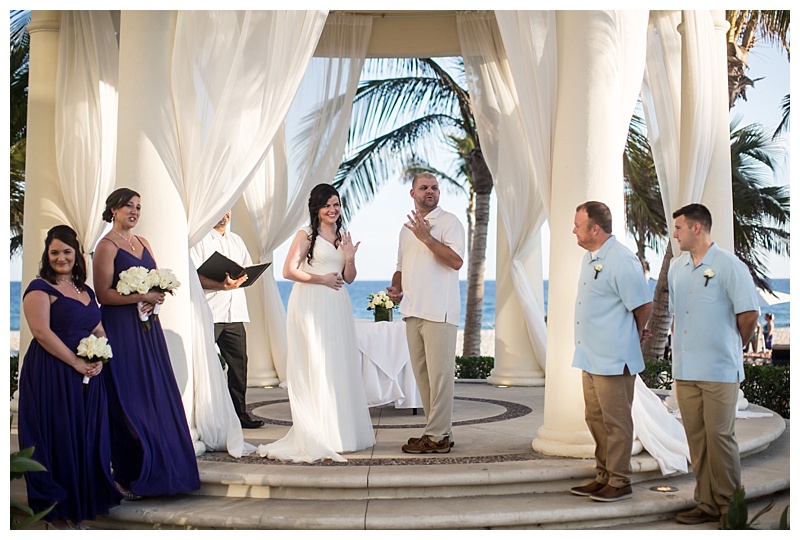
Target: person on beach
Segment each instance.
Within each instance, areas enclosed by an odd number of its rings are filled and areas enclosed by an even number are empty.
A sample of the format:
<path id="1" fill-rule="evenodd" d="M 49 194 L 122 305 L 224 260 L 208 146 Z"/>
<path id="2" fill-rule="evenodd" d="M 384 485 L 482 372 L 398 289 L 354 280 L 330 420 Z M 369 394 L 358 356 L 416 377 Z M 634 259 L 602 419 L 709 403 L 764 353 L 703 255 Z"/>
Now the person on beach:
<path id="1" fill-rule="evenodd" d="M 114 359 L 103 372 L 108 390 L 109 411 L 111 430 L 111 457 L 115 478 L 127 500 L 184 493 L 200 489 L 200 481 L 193 443 L 160 321 L 152 316 L 155 305 L 163 303 L 165 294 L 153 288 L 146 293 L 121 294 L 116 288 L 121 273 L 133 267 L 144 267 L 147 271 L 158 268 L 148 240 L 131 232 L 140 219 L 141 201 L 139 193 L 127 188 L 118 188 L 107 197 L 103 220 L 112 223 L 112 228 L 97 244 L 93 261 L 94 280 L 101 309 L 103 323 L 114 351 Z M 149 314 L 149 329 L 142 328 L 141 313 Z"/>
<path id="2" fill-rule="evenodd" d="M 632 497 L 630 461 L 634 437 L 632 411 L 636 374 L 644 370 L 644 362 L 640 346 L 652 309 L 652 296 L 639 259 L 612 235 L 612 217 L 609 208 L 603 202 L 587 201 L 576 208 L 573 232 L 576 236 L 578 245 L 588 251 L 582 261 L 575 308 L 575 348 L 572 366 L 582 370 L 583 396 L 585 407 L 585 420 L 595 443 L 596 478 L 591 483 L 570 489 L 571 493 L 602 502 L 614 502 Z"/>
<path id="3" fill-rule="evenodd" d="M 771 351 L 773 345 L 774 323 L 774 315 L 771 313 L 765 313 L 765 322 L 763 327 L 763 331 L 765 347 L 766 351 Z"/>
<path id="4" fill-rule="evenodd" d="M 735 434 L 736 410 L 740 384 L 744 377 L 742 347 L 754 332 L 758 318 L 758 302 L 756 288 L 746 265 L 733 254 L 718 247 L 711 239 L 712 216 L 705 206 L 694 203 L 674 211 L 674 236 L 683 253 L 672 261 L 668 273 L 670 311 L 674 315 L 672 369 L 678 403 L 689 446 L 692 467 L 696 478 L 694 499 L 699 503 L 697 507 L 677 514 L 676 521 L 690 525 L 726 519 L 730 497 L 742 487 L 739 449 Z"/>
<path id="5" fill-rule="evenodd" d="M 355 256 L 360 243 L 353 243 L 350 233 L 342 230 L 343 223 L 339 194 L 331 184 L 319 184 L 312 189 L 308 202 L 310 225 L 297 232 L 288 252 L 283 269 L 283 277 L 294 282 L 287 306 L 287 373 L 286 378 L 292 421 L 292 426 L 284 437 L 272 443 L 259 446 L 257 451 L 262 457 L 295 462 L 311 462 L 328 459 L 341 462 L 347 461 L 340 453 L 356 451 L 375 445 L 375 438 L 362 379 L 352 306 L 349 294 L 343 283 L 352 283 L 356 276 Z"/>
<path id="6" fill-rule="evenodd" d="M 111 473 L 111 456 L 105 382 L 101 376 L 103 362 L 87 362 L 76 354 L 79 342 L 90 335 L 106 337 L 93 290 L 85 283 L 87 274 L 83 253 L 74 230 L 64 224 L 48 230 L 38 276 L 29 284 L 23 296 L 23 311 L 33 337 L 22 364 L 19 381 L 19 444 L 21 449 L 35 447 L 32 457 L 47 470 L 25 473 L 28 504 L 36 514 L 54 506 L 44 519 L 55 529 L 86 529 L 82 522 L 109 513 L 109 509 L 119 504 L 122 496 L 115 486 Z M 89 377 L 88 383 L 83 385 L 84 377 Z"/>
<path id="7" fill-rule="evenodd" d="M 457 217 L 438 206 L 440 194 L 438 180 L 430 173 L 421 173 L 413 178 L 410 194 L 414 201 L 414 208 L 400 232 L 397 267 L 388 290 L 389 298 L 396 303 L 402 302 L 400 309 L 406 325 L 407 340 L 411 361 L 427 420 L 422 436 L 410 438 L 402 448 L 402 452 L 416 454 L 431 453 L 448 453 L 454 444 L 452 429 L 452 414 L 454 391 L 455 353 L 460 312 L 459 270 L 463 264 L 465 245 L 465 231 Z"/>

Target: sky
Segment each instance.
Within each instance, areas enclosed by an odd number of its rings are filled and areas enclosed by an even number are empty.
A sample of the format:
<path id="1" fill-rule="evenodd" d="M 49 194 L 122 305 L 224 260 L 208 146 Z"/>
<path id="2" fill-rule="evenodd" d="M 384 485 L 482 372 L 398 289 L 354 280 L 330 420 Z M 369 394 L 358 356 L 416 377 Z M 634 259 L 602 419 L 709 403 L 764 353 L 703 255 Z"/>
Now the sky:
<path id="1" fill-rule="evenodd" d="M 373 201 L 357 213 L 348 225 L 354 241 L 361 241 L 357 256 L 358 280 L 384 280 L 388 284 L 395 267 L 398 233 L 413 205 L 409 192 L 410 187 L 399 178 L 387 181 Z M 779 103 L 783 96 L 789 93 L 790 83 L 790 66 L 786 58 L 771 47 L 761 46 L 751 51 L 749 76 L 753 78 L 764 77 L 753 89 L 748 89 L 748 101 L 739 100 L 730 113 L 732 118 L 741 115 L 743 124 L 759 123 L 765 126 L 768 132 L 772 132 L 780 120 Z M 493 192 L 492 199 L 486 265 L 485 279 L 494 280 L 496 275 L 495 249 L 497 216 L 496 198 Z M 441 207 L 457 215 L 465 224 L 466 195 L 454 194 L 443 189 L 440 203 Z M 790 274 L 790 262 L 788 258 L 771 257 L 769 264 L 771 278 L 788 278 Z M 290 239 L 274 253 L 276 278 L 281 279 L 280 269 L 289 247 Z M 546 224 L 543 230 L 544 258 L 543 265 L 544 277 L 548 278 L 549 264 L 549 230 Z M 10 260 L 9 276 L 12 281 L 19 281 L 21 277 L 21 260 L 19 256 Z M 779 185 L 789 185 L 789 169 L 788 162 L 774 182 Z M 648 252 L 647 257 L 653 270 L 660 267 L 661 257 L 656 253 Z M 445 171 L 452 158 L 443 152 L 439 162 L 432 163 Z M 467 264 L 461 269 L 461 279 L 466 279 Z M 635 246 L 629 237 L 625 242 L 631 247 Z M 235 215 L 231 226 L 235 229 Z"/>

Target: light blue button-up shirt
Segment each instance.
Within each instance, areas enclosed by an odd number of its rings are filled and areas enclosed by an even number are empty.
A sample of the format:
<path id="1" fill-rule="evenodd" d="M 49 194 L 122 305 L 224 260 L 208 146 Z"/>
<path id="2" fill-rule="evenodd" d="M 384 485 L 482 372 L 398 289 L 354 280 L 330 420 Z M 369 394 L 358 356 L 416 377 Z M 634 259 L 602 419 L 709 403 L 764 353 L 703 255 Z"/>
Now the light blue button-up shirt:
<path id="1" fill-rule="evenodd" d="M 633 310 L 653 300 L 650 289 L 645 279 L 641 263 L 630 250 L 611 236 L 598 251 L 594 260 L 588 252 L 583 259 L 575 307 L 575 350 L 572 366 L 597 375 L 621 375 L 626 364 L 631 374 L 639 373 L 645 368 L 641 351 L 638 331 Z M 602 265 L 602 270 L 596 271 L 598 265 Z"/>
<path id="2" fill-rule="evenodd" d="M 690 253 L 685 252 L 671 263 L 668 275 L 670 310 L 674 317 L 674 332 L 672 346 L 673 379 L 681 380 L 736 383 L 744 380 L 742 342 L 737 323 L 737 314 L 758 310 L 758 301 L 755 286 L 746 265 L 733 254 L 712 244 L 700 264 L 695 267 Z M 714 276 L 706 279 L 705 274 L 712 271 Z"/>

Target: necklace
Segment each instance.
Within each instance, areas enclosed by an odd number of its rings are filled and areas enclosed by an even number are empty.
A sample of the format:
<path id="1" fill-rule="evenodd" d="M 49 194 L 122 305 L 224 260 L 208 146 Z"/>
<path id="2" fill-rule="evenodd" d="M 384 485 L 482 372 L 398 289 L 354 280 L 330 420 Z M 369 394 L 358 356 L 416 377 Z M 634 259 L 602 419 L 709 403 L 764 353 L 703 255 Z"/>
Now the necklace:
<path id="1" fill-rule="evenodd" d="M 82 291 L 77 287 L 72 279 L 61 279 L 57 278 L 56 281 L 60 283 L 68 283 L 75 289 L 76 293 L 80 295 Z"/>
<path id="2" fill-rule="evenodd" d="M 133 252 L 134 251 L 135 253 L 136 249 L 132 244 L 130 239 L 130 235 L 129 237 L 126 237 L 120 233 L 118 231 L 114 230 L 115 233 L 126 241 L 129 245 Z"/>

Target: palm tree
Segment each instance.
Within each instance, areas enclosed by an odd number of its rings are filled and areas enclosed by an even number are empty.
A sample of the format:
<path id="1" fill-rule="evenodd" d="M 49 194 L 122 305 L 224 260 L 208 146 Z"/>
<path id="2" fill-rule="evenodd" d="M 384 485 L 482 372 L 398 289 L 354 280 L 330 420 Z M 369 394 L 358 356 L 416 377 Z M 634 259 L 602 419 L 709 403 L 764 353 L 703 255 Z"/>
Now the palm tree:
<path id="1" fill-rule="evenodd" d="M 755 124 L 738 129 L 734 123 L 731 127 L 731 147 L 735 253 L 748 267 L 757 287 L 772 291 L 763 258 L 764 253 L 773 253 L 788 257 L 790 249 L 790 234 L 788 230 L 790 214 L 789 194 L 786 186 L 775 186 L 767 185 L 770 177 L 774 172 L 783 153 L 782 147 L 775 145 L 771 137 L 766 134 L 762 126 Z"/>
<path id="2" fill-rule="evenodd" d="M 790 53 L 789 31 L 790 15 L 789 10 L 726 10 L 726 18 L 730 25 L 726 35 L 728 51 L 728 67 L 729 109 L 739 98 L 746 99 L 746 91 L 748 86 L 753 86 L 758 79 L 751 79 L 746 74 L 748 63 L 749 52 L 759 40 L 776 47 L 780 50 L 786 52 L 788 60 Z"/>
<path id="3" fill-rule="evenodd" d="M 10 252 L 12 256 L 22 248 L 25 170 L 28 74 L 29 56 L 29 36 L 26 27 L 30 19 L 30 11 L 11 11 L 10 38 L 10 193 Z"/>
<path id="4" fill-rule="evenodd" d="M 468 277 L 463 356 L 476 356 L 480 355 L 480 338 L 485 258 L 488 230 L 490 196 L 493 188 L 493 180 L 482 154 L 468 92 L 443 65 L 432 59 L 397 59 L 373 62 L 372 68 L 378 72 L 400 73 L 401 75 L 363 81 L 358 88 L 354 101 L 354 120 L 347 156 L 340 166 L 334 184 L 342 195 L 347 215 L 373 198 L 380 185 L 403 170 L 408 180 L 411 171 L 433 170 L 428 164 L 426 145 L 437 138 L 447 140 L 457 159 L 455 174 L 436 174 L 439 178 L 462 187 L 468 183 L 470 190 Z M 452 70 L 460 81 L 464 80 L 463 62 L 459 57 Z"/>

